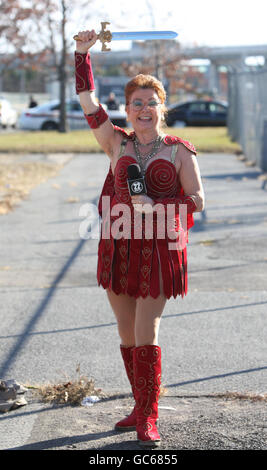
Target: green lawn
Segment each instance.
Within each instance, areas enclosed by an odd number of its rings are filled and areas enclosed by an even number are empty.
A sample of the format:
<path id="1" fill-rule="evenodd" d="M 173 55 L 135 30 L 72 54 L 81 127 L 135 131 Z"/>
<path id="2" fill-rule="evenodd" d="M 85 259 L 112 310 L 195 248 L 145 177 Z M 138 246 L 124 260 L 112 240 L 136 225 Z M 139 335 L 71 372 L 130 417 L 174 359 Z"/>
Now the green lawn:
<path id="1" fill-rule="evenodd" d="M 21 132 L 0 135 L 0 153 L 85 153 L 93 153 L 101 151 L 99 146 L 95 139 L 91 130 L 81 130 L 69 132 L 65 134 L 54 131 L 43 131 Z M 163 132 L 169 133 L 190 141 L 196 146 L 198 152 L 219 152 L 238 153 L 241 151 L 239 144 L 230 141 L 226 127 L 186 127 L 184 128 L 165 128 Z"/>

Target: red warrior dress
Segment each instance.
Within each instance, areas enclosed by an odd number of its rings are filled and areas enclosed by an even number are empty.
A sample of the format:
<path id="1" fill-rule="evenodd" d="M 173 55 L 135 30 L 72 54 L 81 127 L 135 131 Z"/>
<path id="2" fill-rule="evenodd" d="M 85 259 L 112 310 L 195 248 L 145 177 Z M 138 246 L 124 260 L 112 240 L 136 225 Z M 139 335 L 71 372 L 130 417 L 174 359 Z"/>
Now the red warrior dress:
<path id="1" fill-rule="evenodd" d="M 98 248 L 98 260 L 97 275 L 98 285 L 102 285 L 104 289 L 110 288 L 117 294 L 126 294 L 137 298 L 151 296 L 156 299 L 160 293 L 160 280 L 159 275 L 161 269 L 164 295 L 168 298 L 187 295 L 187 257 L 186 244 L 181 248 L 170 249 L 170 243 L 174 243 L 174 239 L 169 237 L 166 223 L 166 233 L 164 238 L 157 237 L 156 222 L 156 214 L 152 215 L 153 235 L 146 239 L 144 227 L 141 231 L 141 237 L 137 238 L 133 236 L 133 230 L 130 237 L 115 237 L 110 228 L 103 230 L 107 216 L 103 214 L 103 196 L 110 196 L 111 220 L 110 226 L 119 216 L 112 216 L 112 208 L 120 202 L 129 206 L 131 215 L 131 227 L 133 228 L 133 208 L 127 182 L 127 169 L 128 165 L 136 162 L 135 157 L 122 153 L 112 173 L 111 165 L 106 178 L 99 201 L 99 213 L 102 218 L 102 224 L 101 235 Z M 182 234 L 179 219 L 179 204 L 187 204 L 187 229 L 184 235 L 187 242 L 188 230 L 194 225 L 193 216 L 195 205 L 191 198 L 185 197 L 174 162 L 177 146 L 182 144 L 196 155 L 196 151 L 193 145 L 177 137 L 166 135 L 163 146 L 171 154 L 171 158 L 156 158 L 149 161 L 145 174 L 145 179 L 147 190 L 147 195 L 156 203 L 162 203 L 166 209 L 169 203 L 175 204 L 175 216 L 174 221 L 176 233 L 180 229 L 179 236 Z M 122 129 L 116 129 L 124 133 L 122 148 L 127 150 L 135 133 L 127 134 Z M 144 221 L 141 216 L 141 226 Z M 171 150 L 170 146 L 176 146 Z M 164 150 L 159 153 L 164 154 Z"/>

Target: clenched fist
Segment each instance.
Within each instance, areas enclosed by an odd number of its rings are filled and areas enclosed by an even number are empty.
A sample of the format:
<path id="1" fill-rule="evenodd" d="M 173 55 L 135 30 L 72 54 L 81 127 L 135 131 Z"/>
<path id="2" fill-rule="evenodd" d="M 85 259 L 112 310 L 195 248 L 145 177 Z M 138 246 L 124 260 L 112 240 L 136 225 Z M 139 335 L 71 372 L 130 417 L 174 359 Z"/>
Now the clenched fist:
<path id="1" fill-rule="evenodd" d="M 78 36 L 79 40 L 76 40 L 76 51 L 82 53 L 86 53 L 96 42 L 98 38 L 96 33 L 94 29 L 90 31 L 83 31 L 79 32 L 77 36 Z"/>

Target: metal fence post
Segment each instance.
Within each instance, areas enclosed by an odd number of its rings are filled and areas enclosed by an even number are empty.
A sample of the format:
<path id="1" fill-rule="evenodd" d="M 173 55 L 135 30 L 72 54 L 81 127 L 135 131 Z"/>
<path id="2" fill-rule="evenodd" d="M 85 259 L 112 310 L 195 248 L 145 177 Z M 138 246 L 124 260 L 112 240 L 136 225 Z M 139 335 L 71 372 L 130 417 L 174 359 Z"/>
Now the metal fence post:
<path id="1" fill-rule="evenodd" d="M 267 120 L 264 120 L 263 123 L 263 128 L 262 145 L 261 164 L 261 169 L 265 172 L 267 172 Z"/>
<path id="2" fill-rule="evenodd" d="M 255 164 L 263 171 L 267 171 L 267 89 L 266 85 L 267 81 L 267 67 L 252 67 L 242 66 L 241 70 L 233 67 L 229 72 L 229 96 L 228 131 L 230 137 L 241 145 L 244 154 L 248 160 Z"/>

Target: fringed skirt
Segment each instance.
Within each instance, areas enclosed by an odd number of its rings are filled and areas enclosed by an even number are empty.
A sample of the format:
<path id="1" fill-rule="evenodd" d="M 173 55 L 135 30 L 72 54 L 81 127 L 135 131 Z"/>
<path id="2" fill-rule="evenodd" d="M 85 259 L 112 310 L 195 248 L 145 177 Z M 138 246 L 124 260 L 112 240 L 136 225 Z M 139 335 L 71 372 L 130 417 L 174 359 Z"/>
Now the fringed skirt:
<path id="1" fill-rule="evenodd" d="M 163 285 L 163 293 L 166 298 L 174 297 L 175 298 L 179 295 L 183 297 L 187 292 L 187 252 L 185 243 L 182 249 L 173 248 L 173 240 L 167 237 L 162 239 L 158 238 L 154 231 L 153 238 L 130 239 L 126 238 L 115 239 L 111 237 L 108 239 L 101 238 L 99 242 L 98 253 L 97 282 L 105 289 L 109 288 L 117 294 L 126 294 L 136 298 L 149 296 L 156 298 L 161 294 L 160 289 L 160 274 L 162 275 Z"/>

